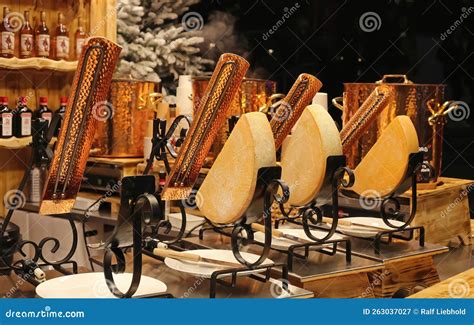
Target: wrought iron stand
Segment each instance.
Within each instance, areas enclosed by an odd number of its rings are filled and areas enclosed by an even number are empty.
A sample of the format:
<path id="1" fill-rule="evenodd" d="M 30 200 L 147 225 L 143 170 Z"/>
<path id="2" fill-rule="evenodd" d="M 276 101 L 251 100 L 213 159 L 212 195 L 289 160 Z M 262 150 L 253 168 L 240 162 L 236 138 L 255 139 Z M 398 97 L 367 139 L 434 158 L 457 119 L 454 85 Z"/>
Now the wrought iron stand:
<path id="1" fill-rule="evenodd" d="M 71 274 L 64 266 L 69 265 L 72 269 L 72 273 L 77 273 L 78 269 L 77 263 L 72 258 L 77 248 L 78 240 L 78 234 L 72 215 L 67 215 L 72 235 L 72 243 L 69 251 L 63 259 L 52 261 L 45 257 L 45 250 L 48 243 L 53 243 L 50 253 L 55 253 L 60 249 L 61 241 L 54 237 L 45 237 L 38 243 L 28 240 L 22 240 L 21 235 L 17 239 L 17 243 L 5 249 L 2 246 L 2 256 L 0 256 L 2 267 L 2 274 L 8 274 L 12 271 L 35 286 L 46 280 L 45 275 L 41 268 L 50 267 L 66 275 Z M 23 193 L 28 182 L 33 166 L 48 166 L 52 158 L 53 153 L 49 145 L 59 122 L 60 116 L 55 116 L 48 128 L 48 121 L 41 119 L 34 119 L 32 125 L 32 141 L 30 145 L 32 149 L 32 156 L 26 169 L 16 193 Z M 9 225 L 14 225 L 10 222 L 15 210 L 22 206 L 15 206 L 8 209 L 7 215 L 0 225 L 0 245 L 11 241 L 8 234 L 7 229 Z M 5 257 L 17 251 L 25 258 L 14 262 Z M 28 245 L 32 247 L 34 252 L 33 256 L 28 258 L 24 248 Z"/>

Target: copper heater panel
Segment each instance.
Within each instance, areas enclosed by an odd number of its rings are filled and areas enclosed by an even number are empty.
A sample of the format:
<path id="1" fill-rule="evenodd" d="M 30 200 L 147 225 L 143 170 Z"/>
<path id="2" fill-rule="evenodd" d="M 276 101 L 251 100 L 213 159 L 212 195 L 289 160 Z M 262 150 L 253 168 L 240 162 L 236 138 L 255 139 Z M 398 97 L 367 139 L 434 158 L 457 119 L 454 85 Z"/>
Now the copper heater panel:
<path id="1" fill-rule="evenodd" d="M 321 81 L 309 74 L 299 74 L 297 79 L 286 96 L 281 102 L 281 104 L 276 111 L 270 122 L 275 140 L 275 146 L 277 150 L 279 149 L 287 135 L 289 134 L 305 109 L 311 102 L 316 93 L 321 89 L 322 85 Z"/>
<path id="2" fill-rule="evenodd" d="M 347 154 L 353 144 L 357 141 L 385 107 L 389 104 L 389 100 L 392 95 L 392 90 L 389 86 L 381 85 L 376 87 L 353 116 L 342 129 L 340 133 L 344 153 Z"/>
<path id="3" fill-rule="evenodd" d="M 238 90 L 249 65 L 245 59 L 235 54 L 226 53 L 221 56 L 212 75 L 209 85 L 199 103 L 193 122 L 177 157 L 167 181 L 162 196 L 163 200 L 174 200 L 187 198 L 198 176 L 205 159 L 216 136 L 218 131 L 226 120 L 227 113 Z"/>
<path id="4" fill-rule="evenodd" d="M 117 44 L 102 37 L 94 37 L 88 39 L 82 51 L 74 77 L 66 112 L 49 172 L 40 209 L 40 214 L 63 214 L 71 211 L 80 186 L 87 160 L 94 136 L 96 125 L 100 111 L 106 104 L 106 100 L 112 77 L 121 49 Z"/>

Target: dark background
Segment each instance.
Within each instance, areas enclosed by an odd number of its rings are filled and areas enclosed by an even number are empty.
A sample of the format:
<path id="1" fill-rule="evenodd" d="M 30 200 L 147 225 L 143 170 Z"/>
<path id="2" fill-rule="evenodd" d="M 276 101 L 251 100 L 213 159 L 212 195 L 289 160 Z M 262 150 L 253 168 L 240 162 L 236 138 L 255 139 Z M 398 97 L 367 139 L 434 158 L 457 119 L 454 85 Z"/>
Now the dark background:
<path id="1" fill-rule="evenodd" d="M 445 131 L 442 176 L 474 179 L 474 108 L 472 96 L 474 69 L 473 41 L 474 25 L 474 12 L 458 26 L 454 32 L 442 41 L 441 36 L 470 6 L 474 6 L 474 1 L 406 0 L 353 1 L 305 0 L 292 1 L 270 0 L 242 1 L 224 0 L 205 1 L 190 8 L 204 16 L 204 30 L 207 40 L 215 43 L 215 47 L 204 49 L 206 56 L 215 58 L 223 52 L 232 52 L 243 55 L 251 64 L 250 76 L 276 80 L 280 92 L 287 92 L 298 74 L 305 72 L 313 74 L 324 83 L 321 91 L 329 93 L 329 99 L 342 95 L 343 82 L 376 82 L 384 74 L 405 73 L 414 83 L 443 83 L 447 85 L 445 99 L 461 100 L 469 105 L 470 117 L 462 121 L 448 121 Z M 381 19 L 380 29 L 365 33 L 359 26 L 359 17 L 369 11 L 377 13 Z M 265 40 L 263 36 L 297 1 L 300 7 L 276 32 Z M 330 112 L 336 120 L 340 122 L 340 111 L 330 106 Z"/>

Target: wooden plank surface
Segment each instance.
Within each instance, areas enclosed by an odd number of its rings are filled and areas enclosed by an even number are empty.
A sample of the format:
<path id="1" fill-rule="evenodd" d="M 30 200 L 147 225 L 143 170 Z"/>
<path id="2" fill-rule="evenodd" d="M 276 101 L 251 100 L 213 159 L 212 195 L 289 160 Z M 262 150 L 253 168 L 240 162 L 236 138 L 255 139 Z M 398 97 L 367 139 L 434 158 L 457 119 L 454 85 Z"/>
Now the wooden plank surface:
<path id="1" fill-rule="evenodd" d="M 408 298 L 474 298 L 474 268 L 465 271 L 430 287 L 412 295 Z"/>

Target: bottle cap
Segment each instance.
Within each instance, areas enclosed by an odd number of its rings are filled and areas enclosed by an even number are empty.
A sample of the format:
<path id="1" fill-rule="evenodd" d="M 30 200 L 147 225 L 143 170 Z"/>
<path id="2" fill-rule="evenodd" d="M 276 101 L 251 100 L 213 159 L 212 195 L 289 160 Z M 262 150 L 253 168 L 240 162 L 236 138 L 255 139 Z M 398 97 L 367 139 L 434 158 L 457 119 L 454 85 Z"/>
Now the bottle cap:
<path id="1" fill-rule="evenodd" d="M 46 97 L 40 97 L 39 99 L 40 105 L 47 105 L 48 103 L 48 98 Z"/>
<path id="2" fill-rule="evenodd" d="M 60 97 L 60 104 L 62 105 L 66 105 L 68 100 L 68 97 L 64 96 Z"/>
<path id="3" fill-rule="evenodd" d="M 8 106 L 8 97 L 6 96 L 0 96 L 0 103 L 3 104 L 7 104 Z"/>

